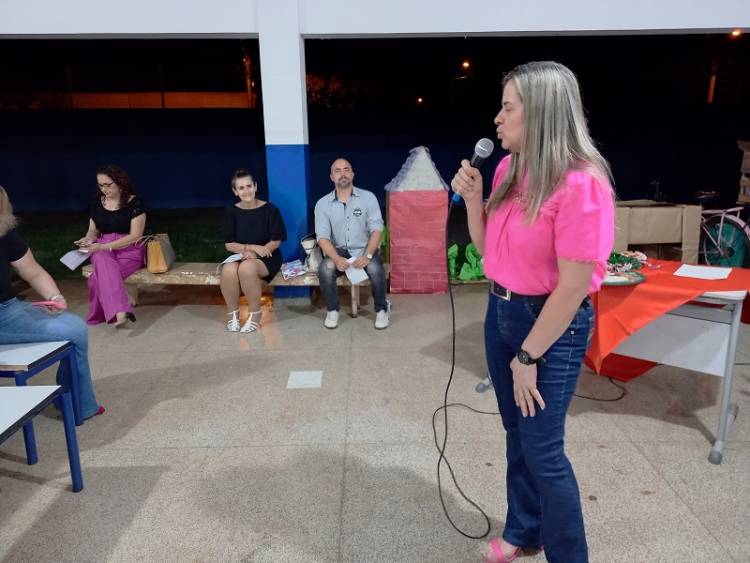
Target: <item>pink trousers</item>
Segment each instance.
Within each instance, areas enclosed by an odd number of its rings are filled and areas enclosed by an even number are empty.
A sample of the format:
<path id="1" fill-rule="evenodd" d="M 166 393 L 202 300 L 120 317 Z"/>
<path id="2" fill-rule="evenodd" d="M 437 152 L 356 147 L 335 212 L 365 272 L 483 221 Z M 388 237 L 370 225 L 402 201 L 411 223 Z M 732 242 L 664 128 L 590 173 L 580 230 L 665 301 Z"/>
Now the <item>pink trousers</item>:
<path id="1" fill-rule="evenodd" d="M 91 325 L 104 322 L 111 323 L 115 321 L 117 312 L 132 312 L 124 282 L 125 278 L 144 266 L 145 247 L 132 245 L 127 247 L 111 251 L 103 250 L 95 252 L 91 255 L 91 261 L 94 271 L 88 279 L 89 299 L 89 308 L 87 323 Z M 127 235 L 116 233 L 109 233 L 101 236 L 97 239 L 96 243 L 107 244 Z"/>

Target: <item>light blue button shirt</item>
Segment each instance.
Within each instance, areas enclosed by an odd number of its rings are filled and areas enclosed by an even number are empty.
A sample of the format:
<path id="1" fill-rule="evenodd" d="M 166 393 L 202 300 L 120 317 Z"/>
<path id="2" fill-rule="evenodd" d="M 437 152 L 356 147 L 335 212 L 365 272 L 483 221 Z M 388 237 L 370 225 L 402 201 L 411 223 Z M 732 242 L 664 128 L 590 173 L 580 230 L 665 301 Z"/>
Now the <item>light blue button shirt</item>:
<path id="1" fill-rule="evenodd" d="M 382 231 L 384 224 L 378 200 L 372 192 L 353 186 L 351 197 L 347 203 L 343 203 L 337 198 L 335 189 L 317 202 L 315 208 L 315 228 L 317 240 L 324 239 L 330 240 L 336 248 L 346 248 L 352 256 L 360 256 L 364 254 L 371 234 L 375 231 Z"/>

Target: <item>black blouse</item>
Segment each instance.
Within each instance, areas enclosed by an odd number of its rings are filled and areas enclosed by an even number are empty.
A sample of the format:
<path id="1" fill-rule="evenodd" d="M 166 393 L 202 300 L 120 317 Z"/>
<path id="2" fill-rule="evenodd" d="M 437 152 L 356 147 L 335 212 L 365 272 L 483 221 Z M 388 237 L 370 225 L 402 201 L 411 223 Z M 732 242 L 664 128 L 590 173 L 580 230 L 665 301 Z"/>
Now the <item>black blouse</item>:
<path id="1" fill-rule="evenodd" d="M 19 260 L 25 255 L 28 250 L 28 246 L 24 240 L 12 229 L 0 238 L 0 304 L 14 297 L 11 288 L 11 268 L 10 263 Z"/>
<path id="2" fill-rule="evenodd" d="M 130 234 L 131 220 L 145 212 L 145 207 L 140 197 L 134 196 L 125 206 L 113 211 L 104 208 L 100 197 L 96 196 L 92 201 L 90 208 L 90 216 L 100 234 L 115 233 Z"/>
<path id="3" fill-rule="evenodd" d="M 235 242 L 242 244 L 264 245 L 273 240 L 286 240 L 286 229 L 280 212 L 273 204 L 267 203 L 255 209 L 242 209 L 234 205 L 226 209 L 224 225 L 224 238 L 226 243 Z"/>

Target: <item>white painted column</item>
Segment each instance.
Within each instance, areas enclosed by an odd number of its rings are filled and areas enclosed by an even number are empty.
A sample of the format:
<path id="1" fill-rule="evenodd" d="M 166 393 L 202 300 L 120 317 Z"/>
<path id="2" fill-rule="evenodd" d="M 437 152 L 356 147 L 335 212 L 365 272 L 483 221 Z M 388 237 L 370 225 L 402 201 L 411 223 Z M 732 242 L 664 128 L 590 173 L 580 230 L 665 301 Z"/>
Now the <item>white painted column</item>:
<path id="1" fill-rule="evenodd" d="M 286 225 L 288 240 L 280 247 L 286 261 L 301 256 L 300 239 L 307 234 L 309 229 L 308 216 L 310 189 L 304 44 L 300 31 L 298 0 L 256 0 L 259 38 L 262 93 L 266 147 L 266 154 L 270 201 L 280 209 Z"/>

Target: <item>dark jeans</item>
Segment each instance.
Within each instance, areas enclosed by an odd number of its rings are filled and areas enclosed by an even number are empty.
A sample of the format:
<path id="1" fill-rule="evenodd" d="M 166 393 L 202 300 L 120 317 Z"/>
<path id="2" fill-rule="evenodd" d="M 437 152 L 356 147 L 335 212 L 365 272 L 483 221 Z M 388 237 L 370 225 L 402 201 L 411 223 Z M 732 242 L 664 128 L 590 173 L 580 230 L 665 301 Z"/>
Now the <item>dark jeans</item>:
<path id="1" fill-rule="evenodd" d="M 319 280 L 321 291 L 324 297 L 328 311 L 340 310 L 336 282 L 338 276 L 345 274 L 337 270 L 336 266 L 330 258 L 324 258 L 319 268 Z M 379 251 L 373 254 L 372 259 L 364 269 L 370 278 L 375 311 L 387 310 L 385 273 Z M 347 258 L 352 257 L 347 249 L 336 248 L 337 255 Z"/>
<path id="2" fill-rule="evenodd" d="M 589 562 L 578 486 L 572 467 L 564 452 L 564 433 L 566 413 L 575 388 L 593 324 L 593 307 L 588 299 L 581 305 L 569 327 L 544 355 L 546 362 L 538 368 L 537 387 L 546 404 L 543 411 L 536 406 L 536 416 L 523 418 L 514 401 L 512 372 L 509 364 L 531 329 L 542 307 L 522 300 L 506 301 L 490 293 L 485 323 L 485 342 L 488 364 L 506 434 L 507 475 L 506 480 L 508 507 L 503 538 L 511 544 L 528 547 L 544 546 L 546 558 L 550 562 L 573 563 Z"/>

